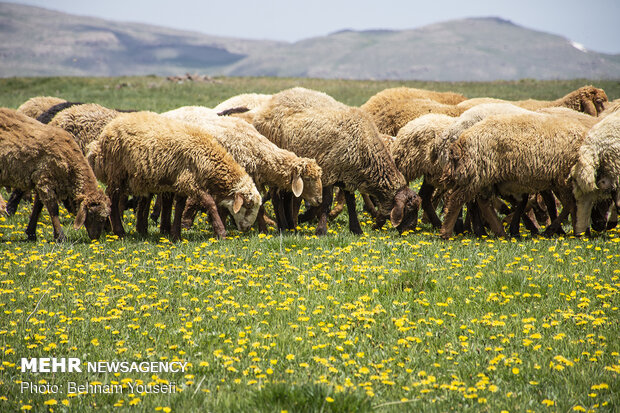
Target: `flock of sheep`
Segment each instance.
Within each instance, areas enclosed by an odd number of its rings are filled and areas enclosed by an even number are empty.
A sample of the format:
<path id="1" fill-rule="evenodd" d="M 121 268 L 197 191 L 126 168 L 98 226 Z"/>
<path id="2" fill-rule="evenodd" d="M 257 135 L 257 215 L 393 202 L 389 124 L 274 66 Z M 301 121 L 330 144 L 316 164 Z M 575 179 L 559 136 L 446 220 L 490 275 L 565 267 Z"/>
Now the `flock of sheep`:
<path id="1" fill-rule="evenodd" d="M 50 214 L 55 240 L 65 239 L 59 220 L 58 201 L 76 215 L 75 227 L 85 226 L 91 239 L 97 239 L 105 228 L 123 237 L 123 210 L 133 204 L 136 212 L 136 232 L 147 235 L 149 217 L 160 222 L 160 232 L 179 241 L 182 227 L 190 227 L 198 210 L 206 211 L 216 236 L 224 238 L 227 218 L 231 215 L 239 230 L 246 231 L 256 222 L 263 233 L 271 223 L 281 229 L 295 229 L 298 222 L 317 219 L 316 235 L 326 235 L 328 219 L 347 206 L 351 232 L 363 233 L 356 214 L 355 191 L 360 192 L 379 229 L 388 219 L 399 232 L 416 228 L 420 205 L 426 218 L 447 239 L 457 230 L 471 229 L 478 235 L 486 233 L 485 226 L 499 236 L 506 235 L 497 212 L 505 214 L 513 236 L 518 236 L 520 221 L 535 234 L 546 223 L 546 234 L 562 233 L 562 223 L 571 215 L 575 235 L 615 225 L 620 199 L 620 101 L 609 102 L 604 91 L 587 85 L 555 101 L 506 101 L 488 98 L 467 99 L 459 94 L 401 87 L 381 91 L 359 108 L 348 106 L 321 92 L 298 87 L 272 95 L 246 94 L 233 97 L 213 108 L 186 106 L 164 113 L 120 111 L 93 104 L 83 104 L 52 97 L 32 97 L 16 110 L 0 108 L 0 184 L 13 190 L 7 204 L 0 196 L 0 209 L 13 214 L 23 194 L 33 190 L 34 200 L 26 234 L 30 240 L 36 239 L 36 227 L 43 205 Z M 276 223 L 265 215 L 264 203 L 272 200 Z M 423 176 L 419 196 L 409 186 L 409 182 Z M 443 200 L 443 223 L 436 211 Z M 461 218 L 463 205 L 467 205 L 467 218 Z M 338 206 L 332 210 L 336 186 Z M 96 181 L 106 184 L 105 195 Z M 306 212 L 298 214 L 303 199 Z"/>

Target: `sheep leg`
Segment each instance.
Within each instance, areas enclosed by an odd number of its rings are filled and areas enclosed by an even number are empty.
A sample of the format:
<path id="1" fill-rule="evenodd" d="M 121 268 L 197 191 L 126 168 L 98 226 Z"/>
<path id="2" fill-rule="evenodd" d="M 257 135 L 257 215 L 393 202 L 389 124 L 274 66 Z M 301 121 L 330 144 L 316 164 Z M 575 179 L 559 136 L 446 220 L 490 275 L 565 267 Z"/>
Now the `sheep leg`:
<path id="1" fill-rule="evenodd" d="M 340 189 L 344 194 L 346 202 L 349 219 L 349 228 L 351 232 L 357 235 L 362 235 L 363 233 L 358 218 L 356 210 L 356 204 L 355 197 L 354 193 Z"/>
<path id="2" fill-rule="evenodd" d="M 457 219 L 454 226 L 454 233 L 459 234 L 464 233 L 466 229 L 465 224 L 463 218 L 463 209 L 461 209 L 458 214 Z M 447 212 L 447 208 L 446 211 L 444 212 Z"/>
<path id="3" fill-rule="evenodd" d="M 194 222 L 198 212 L 200 209 L 200 205 L 198 201 L 195 197 L 189 197 L 186 203 L 185 209 L 184 209 L 182 217 L 182 228 L 187 229 L 191 228 Z"/>
<path id="4" fill-rule="evenodd" d="M 218 239 L 222 239 L 226 237 L 226 231 L 215 202 L 213 198 L 209 193 L 203 192 L 201 196 L 202 207 L 206 209 L 209 221 L 211 224 L 215 234 Z M 259 212 L 260 215 L 260 209 Z M 176 220 L 176 214 L 175 217 Z"/>
<path id="5" fill-rule="evenodd" d="M 607 225 L 607 217 L 609 209 L 611 205 L 611 199 L 606 199 L 595 203 L 591 213 L 591 228 L 599 232 L 605 230 Z M 580 217 L 579 207 L 578 203 L 578 211 L 577 216 Z"/>
<path id="6" fill-rule="evenodd" d="M 535 221 L 536 221 L 535 216 L 533 220 L 532 218 L 528 213 L 524 213 L 522 216 L 523 223 L 527 230 L 530 231 L 531 235 L 538 235 L 539 233 L 539 229 Z M 530 209 L 529 213 L 532 213 L 533 209 L 534 208 Z"/>
<path id="7" fill-rule="evenodd" d="M 344 193 L 340 188 L 336 188 L 336 194 L 335 196 L 336 206 L 330 211 L 329 216 L 329 221 L 334 220 L 344 209 L 345 204 L 346 206 L 346 202 Z"/>
<path id="8" fill-rule="evenodd" d="M 38 196 L 35 194 L 33 206 L 30 216 L 29 221 L 27 228 L 25 232 L 27 236 L 28 241 L 36 241 L 36 228 L 41 211 L 42 211 L 43 205 Z"/>
<path id="9" fill-rule="evenodd" d="M 292 200 L 292 209 L 291 213 L 292 217 L 292 222 L 294 229 L 296 229 L 298 224 L 299 214 L 299 212 L 301 205 L 302 198 L 293 197 Z"/>
<path id="10" fill-rule="evenodd" d="M 499 236 L 505 237 L 506 235 L 502 224 L 498 217 L 496 212 L 493 207 L 490 199 L 478 198 L 478 204 L 483 217 L 489 225 L 491 230 L 495 233 L 496 236 L 501 237 Z"/>
<path id="11" fill-rule="evenodd" d="M 263 203 L 259 208 L 258 214 L 256 219 L 258 227 L 260 233 L 267 233 L 267 226 L 265 218 L 265 209 Z"/>
<path id="12" fill-rule="evenodd" d="M 585 231 L 589 230 L 590 224 L 590 219 L 594 202 L 591 197 L 587 196 L 577 202 L 577 217 L 574 232 L 574 236 L 581 236 Z"/>
<path id="13" fill-rule="evenodd" d="M 326 235 L 327 233 L 327 223 L 328 215 L 331 209 L 333 198 L 333 188 L 332 184 L 327 186 L 323 187 L 322 194 L 322 202 L 320 206 L 319 215 L 319 222 L 318 222 L 315 234 L 319 236 Z"/>
<path id="14" fill-rule="evenodd" d="M 422 208 L 424 212 L 428 218 L 433 228 L 441 228 L 441 221 L 437 215 L 435 208 L 432 201 L 432 196 L 435 189 L 433 185 L 429 184 L 424 181 L 420 189 L 419 194 L 421 200 Z"/>
<path id="15" fill-rule="evenodd" d="M 113 233 L 119 237 L 125 237 L 125 232 L 122 224 L 121 215 L 122 213 L 119 207 L 120 200 L 121 194 L 119 190 L 115 190 L 113 191 L 107 191 L 110 198 L 111 203 L 110 222 L 112 227 Z"/>
<path id="16" fill-rule="evenodd" d="M 287 228 L 287 224 L 285 221 L 285 214 L 283 208 L 282 200 L 277 190 L 273 189 L 271 198 L 275 213 L 275 216 L 277 224 L 278 230 L 281 232 Z"/>
<path id="17" fill-rule="evenodd" d="M 477 201 L 472 201 L 467 203 L 467 219 L 471 225 L 472 230 L 475 235 L 479 237 L 488 235 L 485 228 L 485 223 L 481 214 L 481 209 Z"/>
<path id="18" fill-rule="evenodd" d="M 151 220 L 153 220 L 156 224 L 158 221 L 160 216 L 162 203 L 162 196 L 157 194 L 156 199 L 153 208 L 152 212 L 150 215 Z"/>
<path id="19" fill-rule="evenodd" d="M 51 218 L 54 236 L 54 242 L 62 242 L 66 240 L 66 237 L 62 229 L 59 217 L 59 208 L 57 202 L 54 200 L 47 200 L 44 204 Z"/>
<path id="20" fill-rule="evenodd" d="M 377 214 L 377 212 L 374 204 L 375 204 L 370 196 L 366 194 L 362 194 L 362 198 L 364 203 L 364 210 L 369 213 L 371 217 L 376 218 Z"/>
<path id="21" fill-rule="evenodd" d="M 11 193 L 6 206 L 6 211 L 8 216 L 13 216 L 16 212 L 19 204 L 21 200 L 24 195 L 24 191 L 16 189 L 14 189 Z"/>
<path id="22" fill-rule="evenodd" d="M 148 236 L 148 222 L 149 208 L 151 203 L 152 197 L 152 193 L 146 196 L 142 196 L 138 197 L 137 202 L 136 225 L 136 231 L 142 236 Z"/>
<path id="23" fill-rule="evenodd" d="M 448 195 L 447 209 L 441 229 L 440 233 L 440 237 L 444 239 L 448 239 L 452 236 L 457 218 L 461 209 L 467 200 L 467 196 L 465 190 L 460 188 L 454 190 Z"/>
<path id="24" fill-rule="evenodd" d="M 298 223 L 301 223 L 308 222 L 314 219 L 317 215 L 319 211 L 319 207 L 307 206 L 305 212 L 299 215 L 298 216 Z M 330 215 L 332 214 L 331 213 L 338 209 L 338 205 L 334 210 L 330 211 Z M 341 211 L 338 211 L 336 215 L 337 216 Z"/>
<path id="25" fill-rule="evenodd" d="M 175 204 L 175 209 L 174 218 L 171 229 L 170 233 L 170 237 L 173 242 L 180 241 L 181 239 L 181 229 L 182 217 L 185 206 L 188 197 L 178 194 L 174 196 Z"/>
<path id="26" fill-rule="evenodd" d="M 608 221 L 606 228 L 608 230 L 610 230 L 616 227 L 618 223 L 618 208 L 613 205 L 609 216 Z"/>
<path id="27" fill-rule="evenodd" d="M 528 201 L 528 197 L 523 195 L 519 201 L 519 199 L 515 200 L 516 204 L 513 212 L 514 214 L 510 224 L 509 230 L 511 237 L 520 238 L 519 230 L 521 218 L 525 209 L 525 207 Z"/>
<path id="28" fill-rule="evenodd" d="M 533 209 L 537 223 L 540 225 L 546 225 L 550 223 L 549 216 L 547 212 L 546 205 L 544 205 L 544 200 L 542 199 L 542 195 L 539 193 L 534 196 Z"/>
<path id="29" fill-rule="evenodd" d="M 543 235 L 548 237 L 554 234 L 564 235 L 565 233 L 562 227 L 562 224 L 568 217 L 570 213 L 573 217 L 573 221 L 577 221 L 575 218 L 575 201 L 573 196 L 570 191 L 558 191 L 556 193 L 559 199 L 563 206 L 561 213 L 557 216 L 545 230 Z"/>
<path id="30" fill-rule="evenodd" d="M 174 198 L 174 193 L 164 193 L 160 195 L 162 199 L 161 204 L 160 230 L 160 234 L 165 235 L 170 234 L 171 230 L 171 224 L 172 206 Z"/>
<path id="31" fill-rule="evenodd" d="M 557 219 L 558 216 L 555 198 L 551 190 L 545 190 L 540 193 L 543 199 L 551 222 Z"/>
<path id="32" fill-rule="evenodd" d="M 294 230 L 296 226 L 293 217 L 293 196 L 292 192 L 284 191 L 282 193 L 281 191 L 283 210 L 284 210 L 285 218 L 287 225 L 286 229 Z"/>

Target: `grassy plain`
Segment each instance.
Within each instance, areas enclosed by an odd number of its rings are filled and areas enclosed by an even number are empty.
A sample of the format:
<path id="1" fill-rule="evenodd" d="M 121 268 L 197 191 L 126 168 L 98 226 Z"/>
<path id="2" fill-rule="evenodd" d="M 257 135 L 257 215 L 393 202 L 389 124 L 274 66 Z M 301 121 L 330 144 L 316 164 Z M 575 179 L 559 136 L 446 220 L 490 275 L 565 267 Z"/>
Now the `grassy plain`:
<path id="1" fill-rule="evenodd" d="M 84 231 L 71 230 L 72 219 L 63 209 L 63 223 L 70 242 L 53 244 L 50 220 L 44 211 L 36 243 L 25 242 L 24 230 L 31 205 L 23 203 L 15 217 L 0 218 L 0 411 L 56 411 L 123 410 L 130 406 L 134 411 L 381 411 L 524 411 L 620 411 L 620 230 L 585 237 L 532 238 L 523 230 L 521 241 L 463 236 L 445 242 L 426 224 L 400 237 L 389 225 L 380 231 L 372 230 L 370 218 L 360 210 L 364 236 L 349 235 L 345 213 L 330 225 L 330 235 L 318 239 L 309 225 L 292 234 L 229 231 L 229 238 L 217 242 L 203 216 L 177 245 L 160 238 L 153 223 L 146 240 L 136 236 L 130 210 L 124 219 L 130 235 L 120 241 L 111 235 L 90 243 Z M 211 105 L 243 91 L 269 93 L 297 85 L 322 90 L 347 103 L 357 106 L 382 88 L 400 85 L 459 91 L 468 96 L 553 99 L 587 83 L 605 88 L 611 100 L 620 97 L 619 81 L 590 81 L 462 83 L 325 81 L 303 79 L 223 78 L 211 83 L 174 84 L 157 77 L 133 78 L 60 78 L 0 79 L 0 106 L 16 107 L 32 95 L 52 95 L 114 107 L 162 111 L 189 104 Z M 109 373 L 32 374 L 20 372 L 20 357 L 77 357 L 84 361 L 189 361 L 188 373 Z M 115 394 L 69 393 L 68 383 L 121 384 L 124 392 Z M 134 384 L 175 383 L 176 394 L 130 393 Z M 59 393 L 42 395 L 22 390 L 22 382 L 59 385 Z"/>

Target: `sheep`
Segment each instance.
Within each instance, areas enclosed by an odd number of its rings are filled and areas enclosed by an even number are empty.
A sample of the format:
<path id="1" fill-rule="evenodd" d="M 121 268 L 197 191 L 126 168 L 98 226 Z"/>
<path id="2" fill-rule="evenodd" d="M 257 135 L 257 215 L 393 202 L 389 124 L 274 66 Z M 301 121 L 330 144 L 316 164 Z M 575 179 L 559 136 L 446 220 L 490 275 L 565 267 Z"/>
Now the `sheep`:
<path id="1" fill-rule="evenodd" d="M 56 114 L 49 123 L 49 125 L 59 127 L 70 133 L 74 138 L 83 153 L 86 154 L 86 149 L 89 143 L 97 139 L 105 126 L 112 120 L 121 114 L 120 112 L 93 103 L 91 104 L 80 104 L 65 109 Z"/>
<path id="2" fill-rule="evenodd" d="M 163 113 L 162 116 L 189 122 L 201 127 L 213 136 L 249 174 L 258 188 L 264 193 L 264 187 L 268 186 L 272 189 L 280 189 L 291 192 L 297 197 L 301 197 L 312 206 L 320 205 L 322 193 L 321 176 L 322 171 L 314 159 L 302 158 L 287 150 L 280 148 L 263 136 L 250 124 L 239 118 L 218 116 L 214 109 L 194 106 L 187 106 Z M 266 232 L 266 225 L 264 221 L 264 208 L 259 213 L 259 227 L 262 232 Z"/>
<path id="3" fill-rule="evenodd" d="M 77 212 L 74 225 L 76 229 L 84 225 L 91 239 L 97 239 L 100 235 L 104 225 L 110 214 L 110 201 L 97 186 L 97 181 L 85 158 L 70 135 L 61 129 L 44 125 L 37 121 L 12 109 L 0 108 L 0 166 L 0 185 L 10 186 L 22 191 L 34 190 L 36 195 L 26 233 L 29 240 L 36 240 L 36 227 L 41 210 L 45 206 L 52 220 L 54 240 L 62 242 L 65 238 L 59 219 L 58 200 L 67 199 L 75 204 Z"/>
<path id="4" fill-rule="evenodd" d="M 86 147 L 90 141 L 96 139 L 103 128 L 109 121 L 119 114 L 117 111 L 105 108 L 96 104 L 85 104 L 65 101 L 55 105 L 50 108 L 36 118 L 40 122 L 49 124 L 65 130 L 73 136 L 84 155 L 86 154 Z M 22 196 L 19 192 L 13 191 L 9 200 L 8 208 L 11 213 L 15 212 Z"/>
<path id="5" fill-rule="evenodd" d="M 575 235 L 581 235 L 590 225 L 590 216 L 594 202 L 600 199 L 608 197 L 612 194 L 617 209 L 620 207 L 620 111 L 608 115 L 596 125 L 590 129 L 579 149 L 578 160 L 571 170 L 570 174 L 573 184 L 573 192 L 577 201 L 577 218 L 575 226 Z"/>
<path id="6" fill-rule="evenodd" d="M 587 128 L 577 121 L 569 118 L 536 113 L 491 116 L 467 129 L 449 148 L 448 163 L 445 167 L 441 180 L 445 185 L 452 188 L 448 203 L 448 209 L 441 230 L 441 238 L 450 238 L 459 211 L 464 203 L 479 194 L 478 202 L 492 229 L 498 235 L 504 235 L 503 228 L 489 204 L 489 192 L 495 188 L 502 194 L 520 195 L 553 188 L 564 204 L 564 209 L 556 221 L 547 230 L 554 229 L 569 212 L 574 218 L 574 202 L 567 179 L 571 168 L 577 161 L 577 151 L 583 140 Z"/>
<path id="7" fill-rule="evenodd" d="M 48 96 L 37 96 L 29 99 L 17 108 L 17 112 L 21 113 L 29 117 L 35 119 L 41 115 L 49 109 L 54 106 L 62 103 L 67 101 L 60 98 Z"/>
<path id="8" fill-rule="evenodd" d="M 398 87 L 396 88 L 390 88 L 380 91 L 369 99 L 385 101 L 394 100 L 429 99 L 444 104 L 455 105 L 468 99 L 460 94 L 452 92 L 438 92 L 429 90 L 405 87 Z"/>
<path id="9" fill-rule="evenodd" d="M 314 158 L 322 170 L 323 191 L 316 234 L 324 236 L 327 232 L 327 217 L 331 207 L 334 184 L 344 189 L 349 215 L 349 229 L 358 235 L 362 233 L 355 210 L 354 190 L 373 196 L 378 202 L 377 227 L 381 227 L 389 215 L 394 226 L 402 230 L 413 223 L 414 228 L 420 199 L 407 185 L 406 181 L 397 168 L 376 127 L 368 115 L 359 109 L 342 104 L 324 93 L 298 87 L 273 95 L 269 102 L 259 108 L 253 116 L 253 124 L 258 131 L 278 146 L 291 151 L 299 156 Z"/>
<path id="10" fill-rule="evenodd" d="M 382 94 L 377 94 L 371 98 L 359 108 L 371 116 L 381 133 L 395 136 L 402 127 L 412 120 L 429 113 L 437 113 L 455 117 L 460 115 L 465 109 L 452 105 L 440 103 L 434 100 L 428 99 L 413 99 L 396 95 Z M 400 89 L 387 89 L 397 91 Z"/>
<path id="11" fill-rule="evenodd" d="M 234 96 L 222 102 L 213 108 L 216 113 L 220 113 L 232 109 L 240 107 L 245 107 L 250 111 L 254 111 L 264 104 L 268 102 L 272 95 L 266 94 L 248 93 Z"/>
<path id="12" fill-rule="evenodd" d="M 434 188 L 438 186 L 442 173 L 442 169 L 438 163 L 431 160 L 431 150 L 436 139 L 455 122 L 455 118 L 442 114 L 427 114 L 409 122 L 399 130 L 395 140 L 390 149 L 396 165 L 399 170 L 408 182 L 424 176 L 424 181 L 419 193 L 423 209 L 434 227 L 439 228 L 441 224 L 432 204 L 432 195 Z"/>
<path id="13" fill-rule="evenodd" d="M 182 212 L 188 195 L 203 200 L 208 192 L 217 203 L 231 211 L 239 229 L 245 231 L 253 224 L 260 206 L 260 195 L 249 176 L 213 137 L 198 127 L 150 112 L 135 112 L 121 115 L 112 120 L 103 130 L 98 139 L 90 144 L 88 158 L 95 172 L 105 182 L 112 201 L 111 224 L 115 234 L 121 236 L 125 234 L 120 218 L 118 203 L 121 195 L 128 192 L 146 197 L 149 202 L 143 202 L 139 207 L 138 216 L 142 223 L 146 222 L 151 193 L 175 193 L 176 203 L 175 217 L 170 233 L 173 240 L 180 240 Z M 143 223 L 139 227 L 141 234 L 147 231 Z M 214 228 L 217 235 L 222 236 L 221 228 Z"/>
<path id="14" fill-rule="evenodd" d="M 500 99 L 488 98 L 477 98 L 468 100 L 457 104 L 457 106 L 468 109 L 478 104 L 485 103 L 511 103 L 526 109 L 534 111 L 543 108 L 560 106 L 569 108 L 595 117 L 604 111 L 604 105 L 608 100 L 607 96 L 603 90 L 590 85 L 582 87 L 560 98 L 553 101 L 545 101 L 532 99 L 516 101 L 504 101 Z"/>

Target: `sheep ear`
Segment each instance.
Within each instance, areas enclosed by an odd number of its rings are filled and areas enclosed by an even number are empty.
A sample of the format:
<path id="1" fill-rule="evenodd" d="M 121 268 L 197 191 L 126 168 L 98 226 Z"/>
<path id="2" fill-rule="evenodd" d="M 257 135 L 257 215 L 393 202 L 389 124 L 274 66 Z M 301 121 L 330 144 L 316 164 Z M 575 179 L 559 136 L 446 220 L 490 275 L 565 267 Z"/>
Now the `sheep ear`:
<path id="1" fill-rule="evenodd" d="M 242 196 L 240 193 L 236 193 L 235 196 L 233 206 L 233 213 L 236 214 L 239 212 L 242 206 L 244 201 Z"/>
<path id="2" fill-rule="evenodd" d="M 582 103 L 582 110 L 584 113 L 595 117 L 599 115 L 594 104 L 591 100 L 584 100 Z"/>
<path id="3" fill-rule="evenodd" d="M 402 222 L 404 214 L 404 203 L 399 201 L 397 201 L 395 205 L 392 209 L 390 215 L 390 219 L 393 226 L 395 229 Z"/>
<path id="4" fill-rule="evenodd" d="M 85 202 L 82 202 L 76 216 L 74 224 L 74 229 L 78 229 L 83 225 L 84 225 L 86 218 L 86 209 Z"/>
<path id="5" fill-rule="evenodd" d="M 296 197 L 300 197 L 303 191 L 304 185 L 301 176 L 297 175 L 295 175 L 292 180 L 292 191 L 295 196 Z"/>

